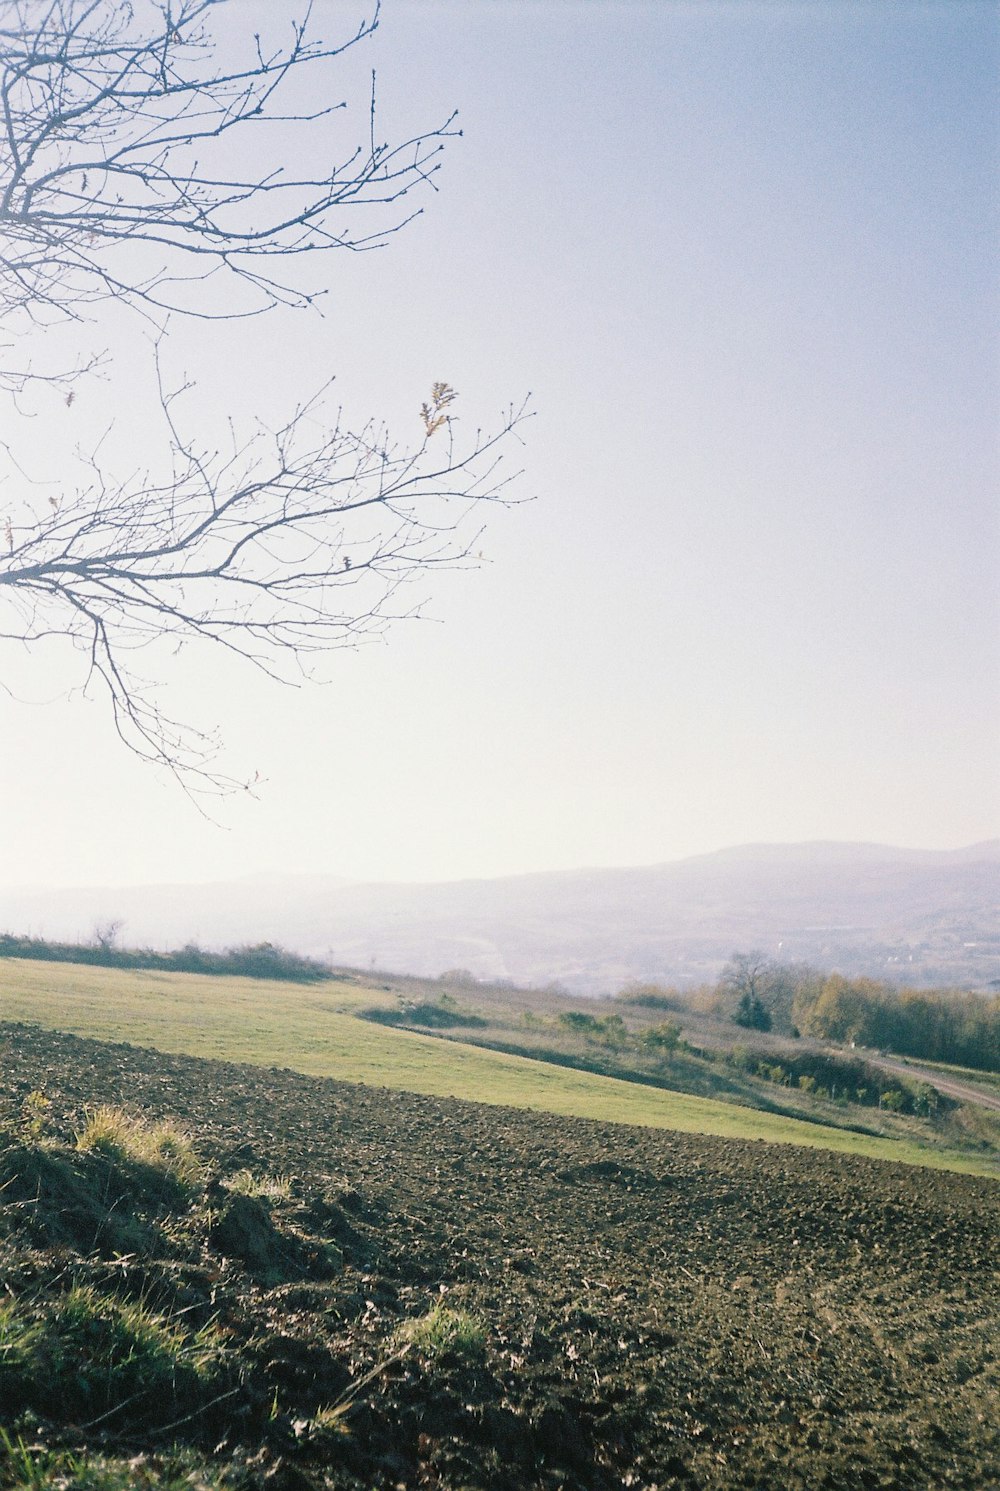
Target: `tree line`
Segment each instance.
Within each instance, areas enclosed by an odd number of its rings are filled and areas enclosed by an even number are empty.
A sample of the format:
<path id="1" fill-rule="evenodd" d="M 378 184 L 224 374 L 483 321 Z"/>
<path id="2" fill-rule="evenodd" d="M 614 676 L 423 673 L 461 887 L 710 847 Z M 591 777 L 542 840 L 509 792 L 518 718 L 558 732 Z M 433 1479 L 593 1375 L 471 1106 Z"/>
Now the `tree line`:
<path id="1" fill-rule="evenodd" d="M 1000 998 L 953 991 L 897 989 L 876 980 L 832 974 L 823 979 L 818 989 L 807 983 L 793 1002 L 793 1014 L 802 1033 L 824 1039 L 889 1050 L 903 1055 L 1000 1072 Z"/>
<path id="2" fill-rule="evenodd" d="M 298 982 L 316 982 L 333 976 L 329 964 L 305 957 L 268 942 L 230 948 L 220 952 L 210 952 L 191 942 L 180 949 L 163 952 L 150 949 L 122 949 L 99 937 L 92 944 L 64 943 L 5 933 L 0 935 L 0 958 L 6 958 L 87 964 L 105 967 L 225 975 Z"/>
<path id="3" fill-rule="evenodd" d="M 715 984 L 685 993 L 651 984 L 634 986 L 621 994 L 628 1002 L 675 1011 L 694 1011 L 729 1021 L 745 1029 L 811 1038 L 890 1051 L 910 1057 L 1000 1072 L 1000 996 L 942 989 L 906 989 L 869 977 L 848 977 L 838 973 L 825 973 L 805 964 L 782 964 L 757 951 L 734 953 Z"/>

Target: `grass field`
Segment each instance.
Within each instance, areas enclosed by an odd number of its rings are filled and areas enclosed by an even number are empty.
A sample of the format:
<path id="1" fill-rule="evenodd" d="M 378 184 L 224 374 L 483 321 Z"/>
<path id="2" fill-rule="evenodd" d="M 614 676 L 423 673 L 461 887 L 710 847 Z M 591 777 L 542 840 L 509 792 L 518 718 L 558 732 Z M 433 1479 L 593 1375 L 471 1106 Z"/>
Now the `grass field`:
<path id="1" fill-rule="evenodd" d="M 988 1157 L 924 1147 L 912 1141 L 883 1139 L 678 1093 L 376 1025 L 356 1018 L 358 1008 L 397 1001 L 377 984 L 334 981 L 314 986 L 198 975 L 105 969 L 76 965 L 8 961 L 0 965 L 0 1020 L 30 1022 L 84 1036 L 206 1057 L 281 1068 L 428 1095 L 446 1096 L 613 1122 L 791 1144 L 997 1177 L 997 1163 Z"/>

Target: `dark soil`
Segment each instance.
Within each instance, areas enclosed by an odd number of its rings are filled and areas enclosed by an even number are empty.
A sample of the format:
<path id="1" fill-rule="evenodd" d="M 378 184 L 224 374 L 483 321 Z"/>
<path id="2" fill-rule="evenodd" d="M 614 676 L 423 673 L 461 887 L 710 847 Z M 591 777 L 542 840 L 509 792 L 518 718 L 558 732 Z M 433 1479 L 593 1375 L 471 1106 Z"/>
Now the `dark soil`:
<path id="1" fill-rule="evenodd" d="M 280 1071 L 223 1065 L 16 1027 L 2 1029 L 0 1296 L 41 1314 L 74 1284 L 140 1300 L 191 1331 L 207 1325 L 222 1343 L 210 1386 L 186 1386 L 183 1401 L 109 1413 L 88 1428 L 53 1407 L 0 1401 L 0 1422 L 40 1443 L 129 1459 L 185 1445 L 236 1485 L 284 1488 L 647 1488 L 768 1488 L 997 1488 L 1000 1477 L 1000 1186 L 988 1180 L 798 1149 L 599 1124 L 378 1090 Z M 205 1187 L 185 1200 L 134 1177 L 107 1178 L 107 1214 L 94 1215 L 93 1157 L 75 1157 L 69 1144 L 85 1108 L 101 1102 L 176 1120 L 195 1138 L 206 1167 Z M 436 1350 L 404 1327 L 442 1302 L 485 1327 L 484 1343 Z M 42 1088 L 51 1100 L 44 1145 L 25 1135 L 22 1099 Z M 227 1184 L 239 1172 L 290 1179 L 286 1190 L 246 1197 Z"/>

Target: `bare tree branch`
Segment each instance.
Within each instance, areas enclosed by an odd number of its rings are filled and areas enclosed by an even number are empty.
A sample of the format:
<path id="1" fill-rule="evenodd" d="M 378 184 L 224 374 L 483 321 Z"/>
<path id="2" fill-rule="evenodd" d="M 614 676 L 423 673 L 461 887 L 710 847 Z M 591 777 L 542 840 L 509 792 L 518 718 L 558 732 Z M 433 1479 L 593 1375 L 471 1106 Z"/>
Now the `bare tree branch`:
<path id="1" fill-rule="evenodd" d="M 0 305 L 35 320 L 81 314 L 94 302 L 121 295 L 154 313 L 175 309 L 208 318 L 253 313 L 277 304 L 306 305 L 315 297 L 277 277 L 267 264 L 342 248 L 358 250 L 380 246 L 414 214 L 404 201 L 414 189 L 432 182 L 445 140 L 457 134 L 453 116 L 442 125 L 391 145 L 375 141 L 374 99 L 364 144 L 355 144 L 318 174 L 299 174 L 282 166 L 262 171 L 233 170 L 231 143 L 278 122 L 312 128 L 345 106 L 337 101 L 308 113 L 282 107 L 308 72 L 321 70 L 375 32 L 379 9 L 344 41 L 331 45 L 310 39 L 307 20 L 287 22 L 287 45 L 266 51 L 259 36 L 243 65 L 224 67 L 204 23 L 221 0 L 137 0 L 134 5 L 95 0 L 0 0 Z M 239 311 L 217 310 L 202 288 L 220 274 L 245 290 Z M 365 224 L 351 226 L 360 209 Z"/>
<path id="2" fill-rule="evenodd" d="M 210 450 L 194 442 L 180 427 L 180 393 L 162 394 L 171 469 L 160 480 L 145 472 L 116 483 L 92 457 L 89 485 L 49 500 L 45 514 L 4 520 L 0 558 L 0 604 L 6 602 L 7 621 L 0 636 L 34 645 L 61 636 L 84 651 L 88 684 L 103 686 L 110 698 L 119 735 L 134 751 L 214 790 L 234 785 L 206 766 L 214 744 L 159 712 L 152 680 L 136 669 L 135 656 L 202 640 L 242 656 L 272 677 L 292 682 L 312 675 L 319 656 L 380 634 L 391 619 L 419 614 L 419 604 L 405 605 L 401 585 L 421 572 L 471 561 L 478 533 L 463 537 L 469 512 L 484 504 L 508 502 L 515 473 L 504 470 L 502 446 L 528 415 L 525 406 L 508 411 L 492 434 L 477 433 L 465 449 L 457 448 L 451 428 L 421 411 L 422 440 L 412 449 L 392 443 L 386 429 L 373 423 L 356 432 L 345 428 L 324 394 L 297 409 L 281 428 L 257 430 L 231 451 Z M 445 384 L 437 384 L 432 407 L 448 408 L 457 395 Z"/>
<path id="3" fill-rule="evenodd" d="M 241 784 L 215 769 L 216 739 L 161 711 L 158 686 L 179 648 L 201 642 L 240 655 L 272 677 L 294 681 L 311 675 L 322 654 L 379 633 L 392 618 L 420 612 L 404 602 L 403 583 L 424 571 L 471 561 L 479 508 L 511 500 L 503 453 L 528 411 L 510 408 L 495 430 L 458 447 L 452 435 L 453 388 L 438 382 L 414 415 L 415 445 L 395 444 L 377 421 L 350 431 L 324 393 L 301 404 L 278 426 L 259 416 L 231 445 L 192 432 L 186 389 L 168 390 L 159 376 L 165 459 L 125 478 L 108 469 L 100 444 L 85 456 L 83 480 L 0 509 L 0 637 L 35 649 L 52 641 L 70 643 L 83 654 L 83 688 L 104 690 L 121 740 L 143 758 L 166 767 L 191 791 L 225 791 Z M 161 326 L 168 310 L 211 319 L 312 303 L 314 296 L 278 273 L 281 265 L 338 249 L 381 246 L 411 217 L 409 194 L 432 181 L 454 120 L 391 145 L 376 143 L 374 82 L 363 141 L 316 173 L 269 166 L 256 147 L 262 125 L 298 125 L 326 144 L 337 102 L 312 111 L 285 108 L 301 80 L 373 34 L 379 10 L 339 44 L 311 39 L 308 20 L 287 20 L 285 47 L 271 47 L 255 35 L 236 63 L 207 28 L 226 0 L 0 0 L 0 329 L 83 321 L 92 307 L 112 297 Z M 28 385 L 67 382 L 94 364 L 83 350 L 75 369 L 41 371 L 27 356 L 0 370 L 0 388 L 14 400 Z M 204 294 L 205 281 L 227 280 L 238 298 Z M 3 448 L 26 489 L 26 474 L 5 431 Z"/>

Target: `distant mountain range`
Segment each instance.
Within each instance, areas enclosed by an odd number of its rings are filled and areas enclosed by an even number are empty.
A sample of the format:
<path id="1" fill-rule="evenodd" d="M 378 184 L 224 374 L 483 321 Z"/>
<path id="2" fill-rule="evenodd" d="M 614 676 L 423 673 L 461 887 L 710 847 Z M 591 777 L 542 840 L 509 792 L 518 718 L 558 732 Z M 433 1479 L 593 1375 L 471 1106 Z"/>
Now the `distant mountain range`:
<path id="1" fill-rule="evenodd" d="M 0 930 L 87 942 L 98 925 L 120 919 L 126 946 L 175 947 L 194 940 L 209 948 L 268 940 L 345 965 L 430 975 L 461 967 L 479 978 L 542 985 L 554 982 L 587 994 L 613 992 L 632 979 L 654 980 L 688 986 L 713 978 L 733 951 L 760 948 L 776 958 L 914 984 L 1000 989 L 1000 839 L 953 851 L 912 851 L 871 844 L 829 843 L 743 846 L 657 866 L 581 870 L 432 884 L 360 883 L 327 876 L 254 877 L 214 884 L 0 892 Z"/>

